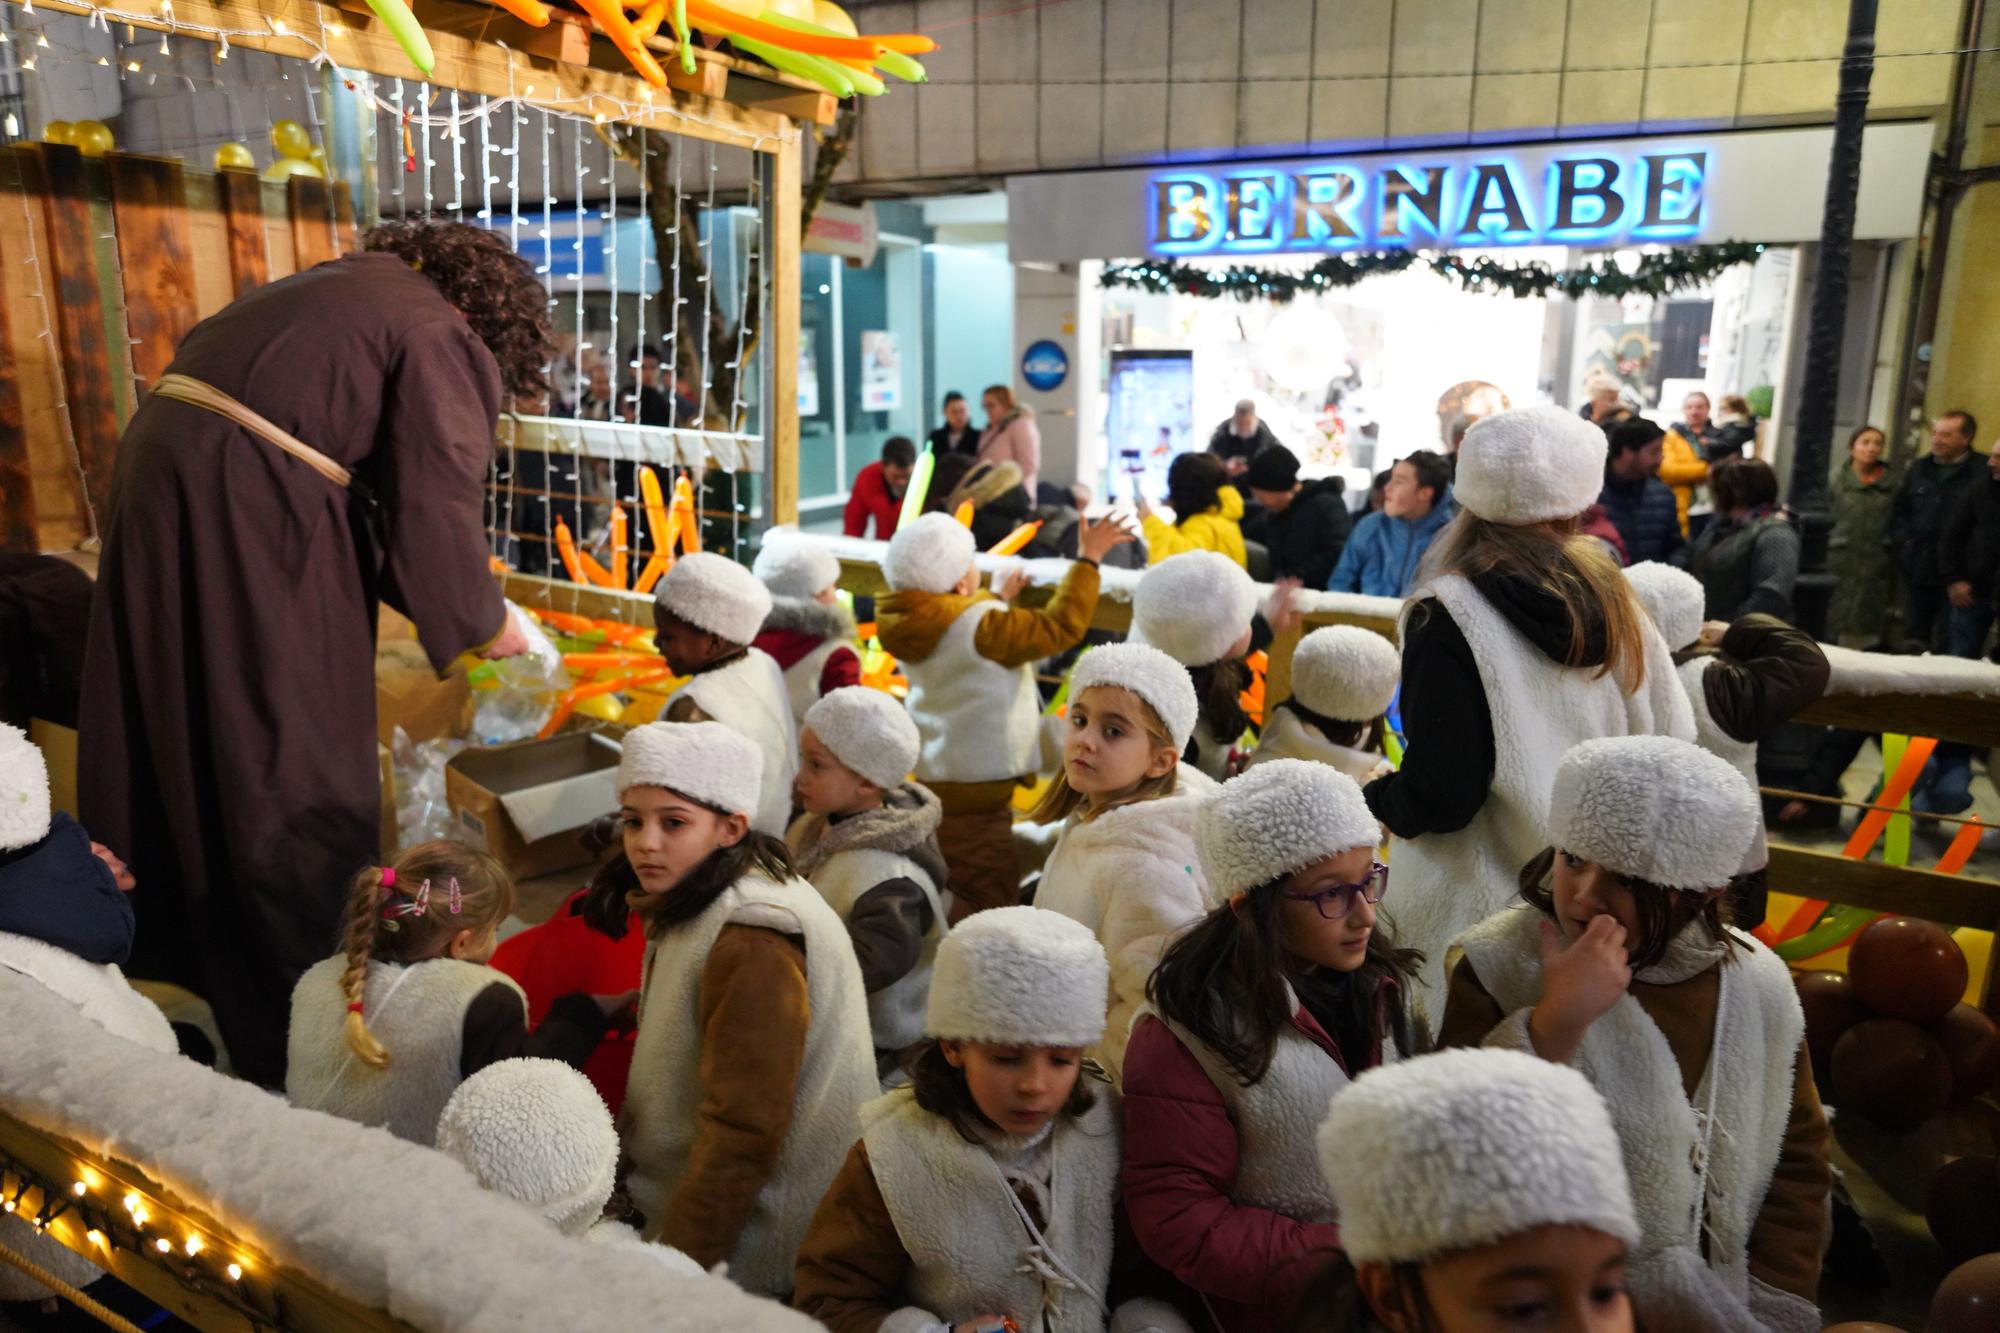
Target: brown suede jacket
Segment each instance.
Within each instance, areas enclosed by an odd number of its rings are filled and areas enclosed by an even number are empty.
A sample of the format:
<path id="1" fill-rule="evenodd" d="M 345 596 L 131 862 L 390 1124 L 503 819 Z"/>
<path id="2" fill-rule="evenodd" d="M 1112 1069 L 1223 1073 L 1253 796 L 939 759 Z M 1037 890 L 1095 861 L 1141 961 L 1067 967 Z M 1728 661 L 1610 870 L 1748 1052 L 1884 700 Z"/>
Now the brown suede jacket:
<path id="1" fill-rule="evenodd" d="M 1066 651 L 1081 642 L 1096 608 L 1100 585 L 1099 569 L 1093 562 L 1075 561 L 1044 608 L 1013 607 L 985 615 L 976 628 L 973 643 L 978 654 L 1006 667 L 1024 666 Z M 946 630 L 974 603 L 995 600 L 990 593 L 981 592 L 966 596 L 906 590 L 886 594 L 876 601 L 878 634 L 884 647 L 901 660 L 923 661 L 933 653 Z"/>

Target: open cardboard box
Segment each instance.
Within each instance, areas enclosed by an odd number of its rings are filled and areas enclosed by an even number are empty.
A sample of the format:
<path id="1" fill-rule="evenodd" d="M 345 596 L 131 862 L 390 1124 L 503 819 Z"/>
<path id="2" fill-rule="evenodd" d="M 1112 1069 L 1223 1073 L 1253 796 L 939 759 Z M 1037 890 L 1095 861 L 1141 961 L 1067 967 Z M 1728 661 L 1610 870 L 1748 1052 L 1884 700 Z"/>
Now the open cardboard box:
<path id="1" fill-rule="evenodd" d="M 495 856 L 517 881 L 585 865 L 591 860 L 577 835 L 595 819 L 618 808 L 616 771 L 621 758 L 620 744 L 596 732 L 579 732 L 499 747 L 466 750 L 449 761 L 446 771 L 446 796 L 465 840 Z"/>

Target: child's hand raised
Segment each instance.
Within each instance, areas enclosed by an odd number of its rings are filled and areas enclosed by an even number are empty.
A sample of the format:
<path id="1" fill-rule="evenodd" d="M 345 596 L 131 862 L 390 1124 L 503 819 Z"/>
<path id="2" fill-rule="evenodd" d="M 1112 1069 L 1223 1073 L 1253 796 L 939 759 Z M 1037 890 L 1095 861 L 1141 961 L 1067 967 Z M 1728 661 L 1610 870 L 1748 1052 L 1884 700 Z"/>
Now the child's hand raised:
<path id="1" fill-rule="evenodd" d="M 994 589 L 995 594 L 1001 601 L 1012 602 L 1028 585 L 1029 579 L 1025 570 L 1017 567 L 1008 571 Z"/>
<path id="2" fill-rule="evenodd" d="M 1556 1063 L 1569 1063 L 1590 1026 L 1624 996 L 1633 977 L 1626 950 L 1627 930 L 1610 915 L 1598 915 L 1575 941 L 1566 943 L 1557 925 L 1545 919 L 1539 922 L 1543 963 L 1542 997 L 1530 1016 L 1529 1033 L 1537 1054 Z"/>
<path id="3" fill-rule="evenodd" d="M 1105 554 L 1120 545 L 1134 540 L 1135 535 L 1116 513 L 1106 515 L 1093 523 L 1085 518 L 1079 532 L 1079 557 L 1100 563 Z"/>

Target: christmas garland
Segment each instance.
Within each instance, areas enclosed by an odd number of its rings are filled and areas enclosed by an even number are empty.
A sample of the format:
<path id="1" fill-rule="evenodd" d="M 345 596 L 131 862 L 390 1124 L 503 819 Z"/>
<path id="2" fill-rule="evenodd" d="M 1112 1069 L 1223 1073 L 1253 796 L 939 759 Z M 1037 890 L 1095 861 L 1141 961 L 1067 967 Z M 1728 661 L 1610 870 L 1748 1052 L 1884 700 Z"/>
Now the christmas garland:
<path id="1" fill-rule="evenodd" d="M 1469 259 L 1447 252 L 1389 251 L 1325 256 L 1306 269 L 1210 268 L 1175 261 L 1146 261 L 1106 266 L 1101 281 L 1104 287 L 1136 288 L 1157 293 L 1175 292 L 1201 297 L 1290 303 L 1297 295 L 1352 286 L 1367 278 L 1425 266 L 1470 292 L 1528 297 L 1600 295 L 1618 299 L 1631 294 L 1660 297 L 1703 285 L 1728 268 L 1755 261 L 1767 247 L 1760 243 L 1730 242 L 1640 254 L 1629 269 L 1608 256 L 1576 268 L 1557 271 L 1538 261 L 1524 264 L 1506 263 L 1485 256 Z"/>

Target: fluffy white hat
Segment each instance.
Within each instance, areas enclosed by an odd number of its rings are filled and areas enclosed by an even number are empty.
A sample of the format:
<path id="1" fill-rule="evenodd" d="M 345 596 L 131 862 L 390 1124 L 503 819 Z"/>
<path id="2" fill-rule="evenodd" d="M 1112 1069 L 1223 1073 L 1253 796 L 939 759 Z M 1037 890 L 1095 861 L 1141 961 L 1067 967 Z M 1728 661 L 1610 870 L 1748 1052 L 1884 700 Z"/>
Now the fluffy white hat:
<path id="1" fill-rule="evenodd" d="M 1639 1235 L 1617 1135 L 1601 1097 L 1578 1071 L 1515 1050 L 1459 1049 L 1383 1066 L 1362 1075 L 1334 1098 L 1317 1138 L 1322 1167 L 1336 1202 L 1344 1249 L 1353 1263 L 1415 1263 L 1489 1243 L 1544 1225 L 1581 1225 L 1635 1244 Z"/>
<path id="2" fill-rule="evenodd" d="M 1480 518 L 1506 525 L 1521 525 L 1576 517 L 1594 503 L 1602 490 L 1608 447 L 1603 430 L 1564 409 L 1546 405 L 1511 410 L 1481 419 L 1467 430 L 1458 455 L 1452 493 L 1460 505 Z"/>
<path id="3" fill-rule="evenodd" d="M 719 722 L 655 722 L 635 728 L 625 736 L 617 783 L 619 794 L 640 785 L 661 787 L 729 813 L 755 814 L 760 804 L 763 755 L 759 745 Z"/>
<path id="4" fill-rule="evenodd" d="M 900 526 L 890 542 L 881 567 L 890 589 L 897 591 L 913 590 L 934 593 L 950 592 L 973 564 L 976 549 L 972 533 L 949 514 L 931 512 Z"/>
<path id="5" fill-rule="evenodd" d="M 657 585 L 656 603 L 678 618 L 736 644 L 748 644 L 756 637 L 771 609 L 771 593 L 756 576 L 733 561 L 714 553 L 699 552 L 681 557 Z"/>
<path id="6" fill-rule="evenodd" d="M 774 597 L 812 599 L 839 580 L 840 562 L 831 552 L 805 538 L 795 527 L 775 527 L 766 533 L 751 570 Z"/>
<path id="7" fill-rule="evenodd" d="M 1150 568 L 1140 579 L 1133 596 L 1133 641 L 1149 644 L 1190 668 L 1222 660 L 1250 626 L 1259 601 L 1256 586 L 1244 569 L 1228 558 L 1212 551 L 1194 551 L 1175 555 Z"/>
<path id="8" fill-rule="evenodd" d="M 1127 688 L 1151 706 L 1167 730 L 1177 751 L 1185 751 L 1197 720 L 1199 705 L 1187 668 L 1166 653 L 1142 643 L 1129 642 L 1095 647 L 1083 655 L 1072 672 L 1069 698 L 1080 699 L 1084 691 L 1097 685 Z"/>
<path id="9" fill-rule="evenodd" d="M 1235 894 L 1270 883 L 1305 866 L 1362 847 L 1377 847 L 1382 830 L 1353 779 L 1324 763 L 1281 758 L 1253 767 L 1224 785 L 1196 814 L 1195 835 L 1211 907 L 1220 906 Z"/>
<path id="10" fill-rule="evenodd" d="M 919 731 L 902 703 L 885 692 L 863 686 L 845 686 L 822 696 L 806 712 L 803 722 L 840 763 L 879 787 L 892 788 L 903 782 L 913 768 L 920 750 Z"/>
<path id="11" fill-rule="evenodd" d="M 1394 645 L 1381 635 L 1355 626 L 1329 626 L 1304 635 L 1295 650 L 1291 667 L 1293 692 L 1305 707 L 1325 717 L 1346 721 L 1370 721 L 1385 714 L 1400 681 L 1400 660 Z"/>
<path id="12" fill-rule="evenodd" d="M 566 1235 L 582 1235 L 596 1222 L 613 1190 L 620 1142 L 610 1113 L 588 1078 L 566 1065 L 549 1059 L 511 1058 L 490 1065 L 462 1083 L 447 1102 L 437 1126 L 435 1147 L 462 1163 L 484 1187 L 530 1206 Z"/>
<path id="13" fill-rule="evenodd" d="M 1590 739 L 1570 748 L 1559 763 L 1554 781 L 1549 830 L 1553 844 L 1619 873 L 1670 888 L 1705 891 L 1725 886 L 1739 869 L 1762 816 L 1757 792 L 1731 764 L 1691 743 L 1660 735 Z"/>
<path id="14" fill-rule="evenodd" d="M 1658 562 L 1648 561 L 1626 568 L 1624 574 L 1634 594 L 1661 633 L 1671 651 L 1677 651 L 1692 644 L 1698 639 L 1704 618 L 1705 595 L 1701 583 L 1686 571 Z"/>
<path id="15" fill-rule="evenodd" d="M 1086 1047 L 1096 1043 L 1105 1031 L 1110 965 L 1092 930 L 1057 912 L 1028 906 L 1010 906 L 978 912 L 952 928 L 936 950 L 924 1033 L 932 1037 L 1004 1044 Z"/>
<path id="16" fill-rule="evenodd" d="M 51 820 L 51 801 L 46 764 L 42 751 L 20 729 L 0 723 L 0 851 L 9 851 L 33 845 L 47 835 Z"/>

